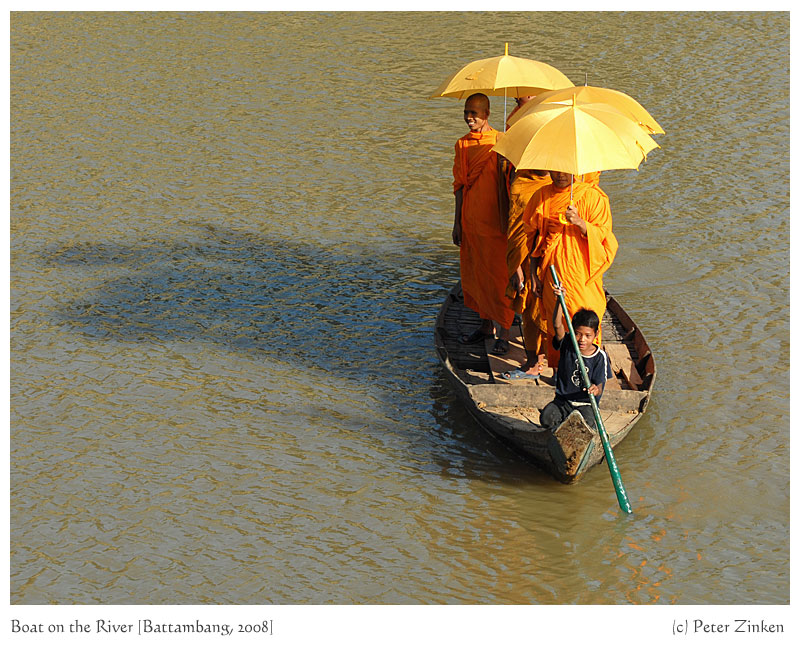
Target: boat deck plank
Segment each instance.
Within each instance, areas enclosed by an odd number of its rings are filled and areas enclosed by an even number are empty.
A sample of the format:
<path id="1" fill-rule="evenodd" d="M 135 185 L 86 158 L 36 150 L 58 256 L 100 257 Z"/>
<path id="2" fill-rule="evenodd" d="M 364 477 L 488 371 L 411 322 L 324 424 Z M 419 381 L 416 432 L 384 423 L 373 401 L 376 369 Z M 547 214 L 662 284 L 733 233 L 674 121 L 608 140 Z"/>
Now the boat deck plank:
<path id="1" fill-rule="evenodd" d="M 603 423 L 609 435 L 613 435 L 621 430 L 631 422 L 637 413 L 614 410 L 604 410 L 601 406 L 600 410 Z M 516 419 L 533 423 L 538 425 L 539 421 L 540 409 L 531 407 L 500 407 L 496 408 L 490 408 L 492 412 L 510 417 Z"/>

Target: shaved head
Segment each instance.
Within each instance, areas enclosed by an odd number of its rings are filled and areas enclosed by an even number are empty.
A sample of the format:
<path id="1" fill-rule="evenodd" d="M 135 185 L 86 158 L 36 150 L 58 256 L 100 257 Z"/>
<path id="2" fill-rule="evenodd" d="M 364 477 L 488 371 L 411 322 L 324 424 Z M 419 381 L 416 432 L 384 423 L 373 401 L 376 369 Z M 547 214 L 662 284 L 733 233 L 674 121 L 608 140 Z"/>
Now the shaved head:
<path id="1" fill-rule="evenodd" d="M 474 102 L 473 104 L 474 108 L 484 110 L 488 113 L 490 109 L 490 102 L 488 96 L 482 93 L 475 93 L 468 97 L 464 105 Z"/>

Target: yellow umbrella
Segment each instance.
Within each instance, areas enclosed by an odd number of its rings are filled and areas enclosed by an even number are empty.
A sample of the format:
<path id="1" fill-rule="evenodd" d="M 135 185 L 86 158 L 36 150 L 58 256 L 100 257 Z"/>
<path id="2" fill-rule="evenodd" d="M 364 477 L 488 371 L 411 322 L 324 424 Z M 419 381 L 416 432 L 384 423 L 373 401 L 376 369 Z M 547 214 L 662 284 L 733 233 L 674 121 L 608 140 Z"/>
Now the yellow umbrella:
<path id="1" fill-rule="evenodd" d="M 588 86 L 576 86 L 540 93 L 520 108 L 509 120 L 509 126 L 514 124 L 537 105 L 544 103 L 573 103 L 580 106 L 590 106 L 596 104 L 610 105 L 635 121 L 650 134 L 663 134 L 664 131 L 651 115 L 634 99 L 625 93 L 610 89 Z"/>
<path id="2" fill-rule="evenodd" d="M 659 146 L 639 125 L 614 107 L 603 104 L 580 105 L 574 96 L 568 103 L 539 103 L 526 110 L 525 115 L 517 119 L 492 150 L 509 160 L 517 169 L 546 169 L 580 175 L 585 173 L 615 169 L 638 168 L 649 152 Z"/>
<path id="3" fill-rule="evenodd" d="M 574 86 L 572 82 L 556 68 L 542 62 L 516 57 L 508 55 L 508 46 L 506 42 L 505 55 L 471 62 L 460 69 L 443 82 L 431 97 L 451 97 L 462 99 L 479 92 L 487 95 L 516 97 L 534 95 L 544 91 Z"/>

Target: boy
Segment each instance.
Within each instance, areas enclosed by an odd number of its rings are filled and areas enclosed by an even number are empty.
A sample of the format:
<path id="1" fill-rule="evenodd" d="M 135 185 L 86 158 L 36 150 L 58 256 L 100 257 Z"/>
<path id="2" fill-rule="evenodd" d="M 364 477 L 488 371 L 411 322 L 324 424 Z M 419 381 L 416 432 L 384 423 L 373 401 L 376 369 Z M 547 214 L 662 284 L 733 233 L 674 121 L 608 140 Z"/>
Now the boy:
<path id="1" fill-rule="evenodd" d="M 583 361 L 587 369 L 591 387 L 586 391 L 574 347 L 566 331 L 561 306 L 557 305 L 554 315 L 554 332 L 553 347 L 561 352 L 556 375 L 556 396 L 542 411 L 540 417 L 540 425 L 554 430 L 574 410 L 578 410 L 590 427 L 596 428 L 596 423 L 589 397 L 589 392 L 595 396 L 598 406 L 607 379 L 613 377 L 607 354 L 595 344 L 599 326 L 599 319 L 596 313 L 588 309 L 580 309 L 572 318 L 573 329 Z M 563 288 L 555 288 L 556 297 L 563 293 Z"/>

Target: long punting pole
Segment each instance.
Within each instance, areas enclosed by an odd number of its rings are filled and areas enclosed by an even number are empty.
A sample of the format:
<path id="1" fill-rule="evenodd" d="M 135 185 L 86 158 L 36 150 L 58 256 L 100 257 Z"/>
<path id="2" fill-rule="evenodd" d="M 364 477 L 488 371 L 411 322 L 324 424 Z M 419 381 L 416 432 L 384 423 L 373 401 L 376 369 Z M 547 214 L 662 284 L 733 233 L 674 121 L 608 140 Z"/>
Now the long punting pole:
<path id="1" fill-rule="evenodd" d="M 593 394 L 589 393 L 589 397 L 608 466 L 621 510 L 629 514 L 633 512 L 626 493 L 605 427 L 602 421 L 596 400 Z M 571 320 L 563 294 L 559 294 L 558 298 L 578 360 L 580 370 L 586 390 L 591 386 L 588 375 L 575 335 Z M 556 287 L 561 287 L 554 264 L 550 265 L 550 270 Z"/>

